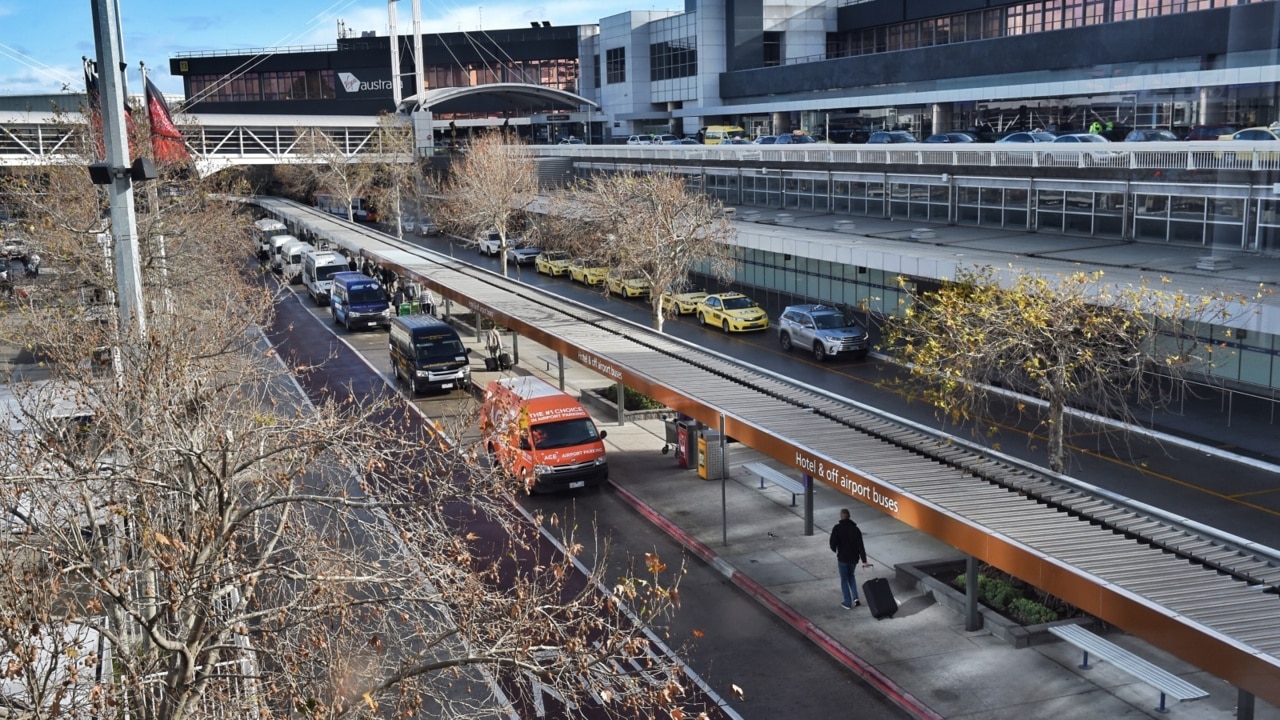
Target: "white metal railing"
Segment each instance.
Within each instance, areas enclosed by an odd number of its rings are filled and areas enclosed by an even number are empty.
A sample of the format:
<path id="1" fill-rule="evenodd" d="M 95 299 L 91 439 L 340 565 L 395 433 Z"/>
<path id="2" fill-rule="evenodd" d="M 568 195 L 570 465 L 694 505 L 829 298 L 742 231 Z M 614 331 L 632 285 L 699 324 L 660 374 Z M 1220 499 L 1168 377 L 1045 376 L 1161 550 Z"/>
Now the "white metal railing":
<path id="1" fill-rule="evenodd" d="M 803 145 L 650 145 L 646 146 L 608 145 L 529 145 L 529 151 L 537 157 L 570 157 L 598 159 L 677 161 L 681 159 L 829 164 L 1021 168 L 1051 167 L 1058 168 L 1093 167 L 1133 170 L 1217 170 L 1270 171 L 1280 169 L 1280 142 L 1234 141 L 1199 141 L 1193 142 L 1090 144 L 1086 145 L 989 143 L 954 145 L 920 143 L 884 145 L 814 143 Z"/>
<path id="2" fill-rule="evenodd" d="M 1092 144 L 1088 145 L 987 143 L 956 145 L 927 144 L 861 145 L 817 143 L 802 145 L 532 145 L 527 149 L 537 157 L 672 161 L 685 160 L 763 163 L 780 162 L 822 165 L 1027 168 L 1101 167 L 1120 170 L 1280 171 L 1280 142 L 1228 141 Z M 380 149 L 373 140 L 377 129 L 377 118 L 327 118 L 308 116 L 228 116 L 206 115 L 180 127 L 196 160 L 220 167 L 235 164 L 272 164 L 309 159 L 299 148 L 299 129 L 317 129 L 328 135 L 346 158 L 378 156 Z M 82 146 L 83 125 L 48 122 L 23 122 L 0 118 L 0 165 L 27 165 L 54 162 Z"/>

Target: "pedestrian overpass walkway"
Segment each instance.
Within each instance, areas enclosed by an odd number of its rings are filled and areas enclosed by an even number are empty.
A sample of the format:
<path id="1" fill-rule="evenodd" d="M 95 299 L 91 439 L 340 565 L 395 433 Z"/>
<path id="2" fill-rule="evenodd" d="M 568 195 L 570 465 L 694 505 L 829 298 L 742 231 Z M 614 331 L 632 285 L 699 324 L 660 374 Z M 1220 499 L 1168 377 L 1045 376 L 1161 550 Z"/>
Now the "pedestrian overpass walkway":
<path id="1" fill-rule="evenodd" d="M 234 165 L 272 165 L 290 162 L 318 162 L 335 155 L 349 160 L 357 157 L 368 160 L 379 159 L 384 151 L 378 137 L 379 118 L 360 116 L 261 115 L 187 114 L 176 119 L 201 175 L 206 176 Z M 81 113 L 0 112 L 0 166 L 46 165 L 81 161 L 87 156 L 84 119 Z M 306 134 L 309 130 L 323 133 L 330 141 L 324 155 L 309 153 L 311 144 Z"/>

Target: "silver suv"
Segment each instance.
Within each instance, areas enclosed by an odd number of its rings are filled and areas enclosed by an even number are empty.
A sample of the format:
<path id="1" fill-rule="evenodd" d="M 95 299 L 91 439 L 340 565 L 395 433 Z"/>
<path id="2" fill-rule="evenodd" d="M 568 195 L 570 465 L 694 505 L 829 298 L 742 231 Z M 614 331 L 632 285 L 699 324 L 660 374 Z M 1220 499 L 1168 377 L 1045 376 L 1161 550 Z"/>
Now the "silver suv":
<path id="1" fill-rule="evenodd" d="M 839 310 L 830 306 L 808 304 L 785 307 L 778 323 L 780 345 L 786 352 L 795 347 L 811 350 L 815 359 L 820 362 L 834 356 L 850 354 L 857 360 L 865 359 L 869 351 L 869 337 L 866 329 L 856 322 L 848 318 Z"/>

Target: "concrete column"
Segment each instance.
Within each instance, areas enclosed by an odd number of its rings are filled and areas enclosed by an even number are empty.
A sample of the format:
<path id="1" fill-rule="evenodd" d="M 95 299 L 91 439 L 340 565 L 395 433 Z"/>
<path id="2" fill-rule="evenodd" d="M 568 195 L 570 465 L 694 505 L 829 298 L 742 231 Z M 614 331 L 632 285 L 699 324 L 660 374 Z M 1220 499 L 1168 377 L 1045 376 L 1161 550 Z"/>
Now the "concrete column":
<path id="1" fill-rule="evenodd" d="M 979 602 L 978 564 L 976 558 L 969 555 L 966 559 L 966 622 L 965 627 L 966 631 L 974 631 L 979 630 L 983 627 L 982 618 L 978 610 Z"/>
<path id="2" fill-rule="evenodd" d="M 771 133 L 777 135 L 791 133 L 790 118 L 789 113 L 783 112 L 776 112 L 771 114 Z"/>
<path id="3" fill-rule="evenodd" d="M 938 133 L 947 132 L 953 130 L 952 123 L 953 113 L 951 104 L 936 103 L 932 105 L 931 119 L 932 123 L 931 133 Z M 924 128 L 919 129 L 921 135 L 918 139 L 923 140 Z"/>
<path id="4" fill-rule="evenodd" d="M 1238 697 L 1236 711 L 1236 720 L 1254 720 L 1255 704 L 1255 696 L 1251 693 L 1242 689 L 1238 689 Z"/>

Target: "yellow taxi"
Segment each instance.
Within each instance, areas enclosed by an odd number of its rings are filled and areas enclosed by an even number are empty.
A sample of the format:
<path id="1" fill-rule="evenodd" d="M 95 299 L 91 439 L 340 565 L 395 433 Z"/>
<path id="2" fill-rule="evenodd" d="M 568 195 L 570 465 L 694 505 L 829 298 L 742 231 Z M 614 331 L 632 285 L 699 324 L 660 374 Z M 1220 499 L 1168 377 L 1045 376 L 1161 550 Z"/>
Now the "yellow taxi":
<path id="1" fill-rule="evenodd" d="M 576 282 L 580 282 L 589 286 L 596 286 L 604 283 L 609 273 L 609 267 L 597 265 L 595 261 L 583 258 L 579 258 L 569 262 L 568 271 L 571 279 Z"/>
<path id="2" fill-rule="evenodd" d="M 763 330 L 769 328 L 769 319 L 766 312 L 756 303 L 748 297 L 740 293 L 730 292 L 708 295 L 698 304 L 697 313 L 700 325 L 721 327 L 726 332 L 741 332 Z"/>
<path id="3" fill-rule="evenodd" d="M 610 272 L 607 277 L 606 282 L 608 292 L 613 295 L 617 295 L 627 298 L 648 298 L 652 290 L 648 280 L 641 278 L 629 278 Z"/>
<path id="4" fill-rule="evenodd" d="M 571 259 L 566 251 L 544 251 L 535 258 L 535 267 L 537 272 L 553 276 L 567 275 Z"/>
<path id="5" fill-rule="evenodd" d="M 680 293 L 674 293 L 669 290 L 662 294 L 663 308 L 675 307 L 677 313 L 683 315 L 695 313 L 700 302 L 707 297 L 707 293 L 699 291 Z"/>
<path id="6" fill-rule="evenodd" d="M 1251 162 L 1256 154 L 1258 162 L 1273 163 L 1280 159 L 1280 152 L 1272 151 L 1268 144 L 1280 141 L 1280 124 L 1273 123 L 1271 126 L 1246 128 L 1231 134 L 1219 136 L 1219 140 L 1261 143 L 1248 150 L 1239 151 L 1234 153 L 1235 159 L 1239 162 Z M 1215 157 L 1222 157 L 1224 153 L 1220 151 L 1215 153 Z"/>

